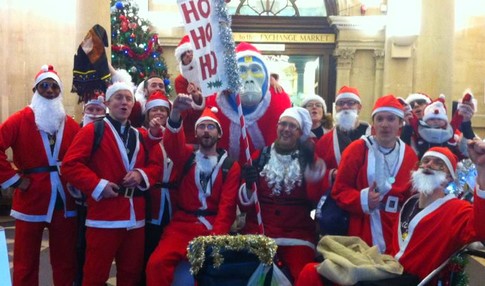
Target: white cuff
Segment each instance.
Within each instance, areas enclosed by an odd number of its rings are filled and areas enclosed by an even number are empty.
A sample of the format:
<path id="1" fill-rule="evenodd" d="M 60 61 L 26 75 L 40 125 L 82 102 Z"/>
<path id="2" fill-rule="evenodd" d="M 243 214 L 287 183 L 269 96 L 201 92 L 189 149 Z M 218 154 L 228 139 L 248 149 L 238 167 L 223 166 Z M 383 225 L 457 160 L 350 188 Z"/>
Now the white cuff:
<path id="1" fill-rule="evenodd" d="M 368 198 L 369 188 L 365 188 L 361 190 L 360 194 L 360 198 L 362 209 L 364 213 L 369 214 L 370 212 L 369 206 L 368 203 Z"/>
<path id="2" fill-rule="evenodd" d="M 244 206 L 249 206 L 255 203 L 255 193 L 254 191 L 250 199 L 247 195 L 246 185 L 244 182 L 240 187 L 238 193 L 240 203 Z"/>
<path id="3" fill-rule="evenodd" d="M 101 179 L 100 181 L 93 191 L 91 195 L 95 201 L 100 201 L 102 197 L 102 193 L 104 189 L 108 183 L 108 181 L 104 179 Z"/>

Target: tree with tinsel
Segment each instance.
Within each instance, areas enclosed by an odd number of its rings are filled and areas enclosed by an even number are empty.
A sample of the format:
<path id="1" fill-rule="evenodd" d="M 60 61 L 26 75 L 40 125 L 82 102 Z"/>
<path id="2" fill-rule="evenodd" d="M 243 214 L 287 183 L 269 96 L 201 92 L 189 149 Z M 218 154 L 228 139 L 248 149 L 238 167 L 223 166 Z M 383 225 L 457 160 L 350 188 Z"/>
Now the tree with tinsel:
<path id="1" fill-rule="evenodd" d="M 158 43 L 158 35 L 152 32 L 153 28 L 151 24 L 148 20 L 138 16 L 139 9 L 136 3 L 130 0 L 118 1 L 111 0 L 111 28 L 112 32 L 111 39 L 112 60 L 111 62 L 114 68 L 127 70 L 132 77 L 134 83 L 138 84 L 150 76 L 155 75 L 162 77 L 164 79 L 167 93 L 170 93 L 171 87 L 167 67 L 164 58 L 162 57 L 163 49 Z"/>

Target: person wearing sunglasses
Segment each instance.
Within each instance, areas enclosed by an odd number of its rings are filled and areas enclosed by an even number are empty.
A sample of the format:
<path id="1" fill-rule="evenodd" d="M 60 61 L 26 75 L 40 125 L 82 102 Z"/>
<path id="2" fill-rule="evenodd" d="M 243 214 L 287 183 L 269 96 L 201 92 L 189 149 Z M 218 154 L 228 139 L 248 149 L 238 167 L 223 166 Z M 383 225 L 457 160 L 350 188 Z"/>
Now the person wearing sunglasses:
<path id="1" fill-rule="evenodd" d="M 309 111 L 312 121 L 312 128 L 311 137 L 316 143 L 323 135 L 331 130 L 333 126 L 333 120 L 331 114 L 327 113 L 327 109 L 325 101 L 321 96 L 314 94 L 304 96 L 304 97 L 300 105 L 301 107 L 305 108 Z"/>
<path id="2" fill-rule="evenodd" d="M 16 219 L 13 266 L 13 285 L 39 285 L 39 265 L 40 247 L 44 229 L 49 230 L 50 255 L 54 285 L 73 285 L 76 272 L 76 235 L 77 227 L 75 201 L 68 191 L 59 169 L 62 160 L 80 127 L 65 111 L 63 104 L 63 87 L 59 76 L 52 65 L 43 65 L 35 77 L 31 104 L 8 118 L 0 126 L 0 185 L 2 189 L 14 188 L 11 216 Z M 6 152 L 10 147 L 13 153 L 13 164 L 9 161 Z"/>

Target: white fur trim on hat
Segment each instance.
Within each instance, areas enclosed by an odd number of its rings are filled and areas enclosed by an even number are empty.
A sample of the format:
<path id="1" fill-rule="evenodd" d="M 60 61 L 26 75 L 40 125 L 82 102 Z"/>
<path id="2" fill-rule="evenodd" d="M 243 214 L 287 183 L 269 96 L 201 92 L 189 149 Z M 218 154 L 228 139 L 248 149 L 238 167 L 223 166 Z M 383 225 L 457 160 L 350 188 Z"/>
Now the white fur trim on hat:
<path id="1" fill-rule="evenodd" d="M 336 100 L 337 101 L 344 99 L 351 99 L 356 101 L 360 103 L 361 103 L 361 100 L 359 96 L 353 93 L 349 92 L 345 92 L 337 95 Z"/>
<path id="2" fill-rule="evenodd" d="M 390 107 L 384 106 L 386 107 L 381 107 L 376 109 L 372 112 L 371 117 L 373 117 L 376 113 L 381 112 L 389 112 L 394 114 L 399 117 L 403 119 L 404 117 L 404 112 L 403 110 L 392 107 Z"/>
<path id="3" fill-rule="evenodd" d="M 117 92 L 121 90 L 126 90 L 130 92 L 133 97 L 134 97 L 134 87 L 132 83 L 120 82 L 115 82 L 115 83 L 108 87 L 106 93 L 106 101 L 109 101 L 110 97 Z"/>
<path id="4" fill-rule="evenodd" d="M 302 131 L 302 136 L 300 137 L 300 141 L 302 142 L 307 140 L 311 132 L 312 122 L 311 117 L 308 110 L 304 108 L 300 107 L 289 107 L 291 108 L 287 108 L 279 117 L 280 121 L 283 117 L 290 117 L 295 119 L 299 124 Z"/>
<path id="5" fill-rule="evenodd" d="M 170 105 L 168 101 L 161 99 L 153 99 L 155 100 L 151 100 L 146 103 L 145 110 L 146 111 L 150 110 L 151 108 L 159 106 L 168 108 L 170 111 Z"/>
<path id="6" fill-rule="evenodd" d="M 422 120 L 425 122 L 430 119 L 440 119 L 444 120 L 448 122 L 448 118 L 446 110 L 444 104 L 440 101 L 435 101 L 427 106 L 424 111 L 424 115 Z"/>
<path id="7" fill-rule="evenodd" d="M 409 104 L 414 101 L 419 100 L 425 100 L 427 104 L 431 103 L 431 99 L 427 96 L 423 94 L 419 93 L 411 93 L 413 94 L 409 94 L 405 101 Z"/>
<path id="8" fill-rule="evenodd" d="M 447 167 L 453 179 L 456 179 L 456 176 L 455 171 L 452 164 L 450 160 L 445 154 L 435 151 L 426 151 L 422 158 L 430 156 L 436 157 L 442 160 L 444 160 L 443 161 Z"/>
<path id="9" fill-rule="evenodd" d="M 325 101 L 321 96 L 315 94 L 311 94 L 309 95 L 305 95 L 300 105 L 301 107 L 305 107 L 308 102 L 313 101 L 317 101 L 323 105 L 324 113 L 328 112 L 327 111 L 327 107 Z"/>

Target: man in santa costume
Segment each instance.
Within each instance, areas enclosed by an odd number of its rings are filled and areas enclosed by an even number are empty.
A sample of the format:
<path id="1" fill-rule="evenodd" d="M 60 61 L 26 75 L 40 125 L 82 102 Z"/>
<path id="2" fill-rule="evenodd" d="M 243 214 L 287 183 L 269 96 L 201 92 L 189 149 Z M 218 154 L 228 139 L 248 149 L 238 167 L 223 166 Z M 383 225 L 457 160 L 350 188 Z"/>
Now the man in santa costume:
<path id="1" fill-rule="evenodd" d="M 348 236 L 358 236 L 369 245 L 377 245 L 380 253 L 389 253 L 392 234 L 392 225 L 398 218 L 399 208 L 410 195 L 409 181 L 411 172 L 416 167 L 417 159 L 416 155 L 412 148 L 400 140 L 398 136 L 404 121 L 403 107 L 396 97 L 392 95 L 387 95 L 377 99 L 372 112 L 373 135 L 364 137 L 353 142 L 346 148 L 339 166 L 339 170 L 331 194 L 339 206 L 349 212 L 349 225 Z"/>
<path id="2" fill-rule="evenodd" d="M 260 231 L 256 217 L 255 198 L 256 194 L 260 202 L 261 216 L 264 228 L 264 235 L 274 239 L 278 245 L 277 256 L 284 266 L 289 269 L 292 281 L 295 281 L 304 265 L 314 260 L 315 256 L 316 231 L 314 222 L 310 216 L 311 206 L 318 202 L 319 196 L 314 195 L 320 193 L 317 182 L 323 177 L 325 166 L 322 160 L 315 161 L 312 146 L 314 142 L 309 139 L 312 123 L 308 110 L 301 107 L 292 107 L 287 109 L 281 114 L 277 127 L 278 138 L 271 146 L 254 152 L 253 157 L 253 166 L 244 166 L 242 177 L 246 180 L 239 190 L 240 206 L 242 211 L 246 213 L 246 224 L 241 232 L 245 234 L 256 234 Z M 257 182 L 257 193 L 252 192 L 252 185 Z"/>
<path id="3" fill-rule="evenodd" d="M 362 106 L 359 91 L 353 87 L 343 86 L 338 92 L 336 98 L 335 107 L 336 113 L 334 117 L 335 121 L 335 127 L 321 138 L 317 141 L 315 149 L 316 154 L 325 161 L 327 168 L 326 175 L 323 182 L 322 192 L 332 187 L 337 174 L 338 166 L 341 160 L 342 154 L 345 149 L 349 144 L 365 135 L 370 135 L 370 125 L 366 122 L 360 121 L 359 116 Z"/>
<path id="4" fill-rule="evenodd" d="M 141 82 L 138 86 L 135 93 L 135 103 L 129 118 L 131 124 L 135 127 L 141 127 L 144 122 L 146 110 L 145 111 L 145 106 L 148 99 L 153 93 L 158 91 L 166 94 L 166 89 L 165 82 L 163 78 L 157 75 L 150 75 L 147 79 Z M 125 80 L 121 79 L 120 81 L 127 81 L 125 78 Z M 130 78 L 131 81 L 131 75 Z"/>
<path id="5" fill-rule="evenodd" d="M 38 285 L 40 249 L 44 228 L 48 228 L 49 232 L 50 255 L 54 285 L 72 285 L 76 272 L 76 254 L 75 249 L 77 227 L 75 202 L 67 190 L 66 181 L 60 175 L 59 166 L 80 127 L 71 117 L 66 115 L 62 101 L 63 84 L 52 65 L 44 65 L 36 76 L 33 88 L 34 94 L 30 105 L 10 116 L 0 127 L 0 185 L 2 189 L 15 187 L 11 214 L 16 220 L 15 229 L 13 285 Z M 6 150 L 12 148 L 14 168 L 7 159 Z"/>
<path id="6" fill-rule="evenodd" d="M 415 114 L 418 119 L 422 119 L 422 118 L 424 114 L 424 109 L 425 109 L 427 105 L 431 103 L 431 98 L 427 95 L 423 93 L 412 93 L 408 95 L 408 96 L 405 100 L 406 104 L 408 104 L 411 108 L 412 112 Z"/>
<path id="7" fill-rule="evenodd" d="M 104 285 L 108 278 L 113 259 L 115 259 L 117 268 L 117 285 L 137 285 L 141 281 L 143 269 L 145 212 L 145 200 L 143 196 L 149 186 L 148 177 L 142 168 L 146 165 L 147 151 L 143 146 L 138 130 L 130 126 L 128 118 L 134 104 L 133 83 L 117 82 L 107 88 L 106 97 L 106 105 L 110 112 L 103 120 L 103 132 L 99 145 L 93 151 L 95 138 L 95 124 L 89 124 L 81 129 L 67 153 L 62 166 L 62 173 L 66 176 L 66 180 L 86 195 L 88 208 L 86 223 L 86 258 L 84 266 L 83 285 Z"/>
<path id="8" fill-rule="evenodd" d="M 236 200 L 240 177 L 240 168 L 238 164 L 229 159 L 226 151 L 217 148 L 217 142 L 222 136 L 222 129 L 214 109 L 206 108 L 194 126 L 199 147 L 195 152 L 193 145 L 186 144 L 181 115 L 182 111 L 190 109 L 192 100 L 189 95 L 180 94 L 174 101 L 172 110 L 164 134 L 163 143 L 168 156 L 173 160 L 175 171 L 180 174 L 186 172 L 180 181 L 177 197 L 177 205 L 170 224 L 165 228 L 158 246 L 149 259 L 146 271 L 147 285 L 171 285 L 176 266 L 187 261 L 187 247 L 189 242 L 196 237 L 201 236 L 227 234 L 236 217 Z"/>
<path id="9" fill-rule="evenodd" d="M 483 241 L 485 237 L 485 225 L 481 222 L 485 216 L 485 190 L 481 190 L 485 184 L 485 142 L 476 139 L 468 141 L 468 152 L 477 169 L 476 185 L 473 204 L 456 198 L 453 194 L 447 194 L 445 190 L 448 184 L 456 180 L 457 157 L 446 147 L 433 147 L 426 152 L 421 160 L 419 169 L 412 172 L 412 188 L 418 192 L 408 199 L 401 210 L 393 229 L 393 239 L 390 252 L 402 265 L 407 276 L 414 276 L 418 282 L 423 279 L 430 273 L 464 246 L 475 241 Z M 319 265 L 315 263 L 307 264 L 301 274 L 298 285 L 329 285 L 319 273 Z M 388 285 L 393 285 L 391 280 Z"/>
<path id="10" fill-rule="evenodd" d="M 175 50 L 175 56 L 179 65 L 180 74 L 175 79 L 175 90 L 177 94 L 188 94 L 192 96 L 194 108 L 183 112 L 182 114 L 187 143 L 196 144 L 195 132 L 193 126 L 205 107 L 205 97 L 202 96 L 200 85 L 199 67 L 198 63 L 193 56 L 193 48 L 188 35 L 185 35 L 180 42 Z"/>

